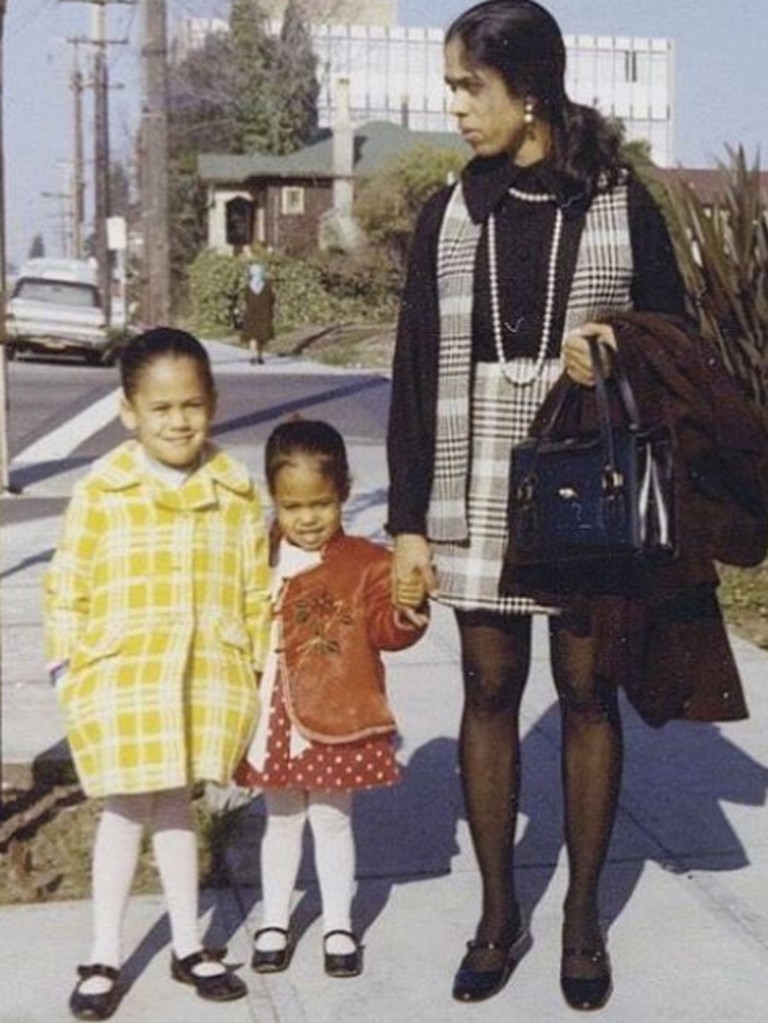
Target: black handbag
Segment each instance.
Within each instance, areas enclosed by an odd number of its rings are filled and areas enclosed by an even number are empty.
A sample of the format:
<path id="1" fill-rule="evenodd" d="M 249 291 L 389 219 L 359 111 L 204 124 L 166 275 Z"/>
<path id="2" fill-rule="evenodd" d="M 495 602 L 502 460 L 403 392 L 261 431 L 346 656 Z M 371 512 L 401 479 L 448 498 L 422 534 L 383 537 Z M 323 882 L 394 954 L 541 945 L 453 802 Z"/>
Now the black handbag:
<path id="1" fill-rule="evenodd" d="M 573 387 L 566 389 L 540 436 L 523 441 L 512 449 L 508 511 L 509 540 L 500 592 L 524 592 L 526 584 L 554 592 L 600 589 L 601 578 L 614 578 L 626 568 L 627 560 L 657 564 L 672 560 L 677 548 L 672 431 L 665 425 L 641 425 L 636 400 L 617 353 L 613 358 L 613 372 L 607 384 L 597 340 L 589 339 L 595 377 L 594 398 L 597 403 L 599 430 L 594 433 L 563 437 L 557 425 Z M 616 394 L 624 422 L 612 425 L 608 385 Z M 579 387 L 583 400 L 591 400 L 588 390 Z"/>

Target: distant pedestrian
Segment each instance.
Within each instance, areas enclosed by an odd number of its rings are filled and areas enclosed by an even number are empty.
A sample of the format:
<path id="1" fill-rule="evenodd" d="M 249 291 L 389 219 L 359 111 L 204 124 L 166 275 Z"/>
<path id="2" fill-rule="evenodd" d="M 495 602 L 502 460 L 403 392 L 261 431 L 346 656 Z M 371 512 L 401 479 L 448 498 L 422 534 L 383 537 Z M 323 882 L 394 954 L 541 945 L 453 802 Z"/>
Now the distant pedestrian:
<path id="1" fill-rule="evenodd" d="M 263 354 L 267 343 L 274 338 L 275 293 L 264 266 L 259 263 L 252 263 L 249 269 L 249 275 L 245 293 L 243 322 L 241 332 L 241 341 L 248 346 L 251 354 L 250 363 L 264 364 Z"/>
<path id="2" fill-rule="evenodd" d="M 302 419 L 279 425 L 266 445 L 266 477 L 275 508 L 279 547 L 272 580 L 276 612 L 262 686 L 264 714 L 237 781 L 263 789 L 268 817 L 261 849 L 261 877 L 264 901 L 261 928 L 255 933 L 252 968 L 260 974 L 285 970 L 291 961 L 290 905 L 301 855 L 303 833 L 307 820 L 312 830 L 322 904 L 325 972 L 331 977 L 353 977 L 362 971 L 362 949 L 350 923 L 356 860 L 351 818 L 353 791 L 394 784 L 400 777 L 393 746 L 396 724 L 386 696 L 381 651 L 406 649 L 421 637 L 428 619 L 414 607 L 413 588 L 405 582 L 398 594 L 403 611 L 396 611 L 392 601 L 390 552 L 367 539 L 344 535 L 341 524 L 342 508 L 351 488 L 344 440 L 331 425 Z"/>
<path id="3" fill-rule="evenodd" d="M 252 736 L 257 716 L 257 675 L 265 653 L 269 616 L 267 540 L 260 499 L 244 466 L 207 440 L 217 400 L 208 354 L 198 340 L 183 331 L 160 327 L 130 339 L 121 354 L 121 420 L 136 436 L 107 454 L 76 487 L 66 514 L 62 539 L 46 578 L 46 653 L 66 719 L 67 733 L 81 785 L 88 796 L 106 798 L 93 849 L 93 941 L 89 963 L 78 968 L 79 979 L 69 1001 L 73 1016 L 94 1021 L 111 1017 L 121 1001 L 121 927 L 145 828 L 149 829 L 167 904 L 172 936 L 171 976 L 194 987 L 200 997 L 218 1002 L 245 996 L 246 985 L 222 963 L 225 951 L 203 948 L 198 927 L 198 856 L 191 801 L 191 787 L 200 780 L 228 783 Z"/>

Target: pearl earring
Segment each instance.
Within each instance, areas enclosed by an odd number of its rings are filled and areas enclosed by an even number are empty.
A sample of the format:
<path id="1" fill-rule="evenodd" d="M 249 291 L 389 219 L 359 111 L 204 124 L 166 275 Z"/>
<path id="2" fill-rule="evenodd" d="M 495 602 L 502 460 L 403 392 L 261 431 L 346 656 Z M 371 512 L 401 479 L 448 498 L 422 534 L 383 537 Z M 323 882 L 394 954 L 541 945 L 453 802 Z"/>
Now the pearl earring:
<path id="1" fill-rule="evenodd" d="M 534 134 L 535 114 L 535 103 L 533 98 L 529 96 L 524 100 L 523 119 L 527 136 L 530 137 Z"/>

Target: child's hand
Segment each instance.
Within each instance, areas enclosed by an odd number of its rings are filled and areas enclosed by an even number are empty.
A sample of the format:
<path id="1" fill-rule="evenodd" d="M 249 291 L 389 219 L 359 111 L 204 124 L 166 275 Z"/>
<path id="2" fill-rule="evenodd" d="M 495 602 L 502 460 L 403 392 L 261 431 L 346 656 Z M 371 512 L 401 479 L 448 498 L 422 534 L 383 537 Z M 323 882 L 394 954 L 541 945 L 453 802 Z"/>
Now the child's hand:
<path id="1" fill-rule="evenodd" d="M 417 534 L 400 534 L 395 539 L 392 572 L 392 601 L 398 607 L 409 608 L 419 608 L 429 595 L 436 591 L 436 582 L 431 565 L 429 545 L 425 537 Z"/>
<path id="2" fill-rule="evenodd" d="M 424 610 L 408 607 L 401 607 L 397 608 L 395 613 L 400 620 L 404 620 L 411 625 L 420 629 L 426 627 L 429 623 L 429 614 L 425 604 Z"/>
<path id="3" fill-rule="evenodd" d="M 417 570 L 413 570 L 408 577 L 398 577 L 395 582 L 394 593 L 394 603 L 401 610 L 416 609 L 422 606 L 427 596 L 425 583 L 421 574 Z"/>

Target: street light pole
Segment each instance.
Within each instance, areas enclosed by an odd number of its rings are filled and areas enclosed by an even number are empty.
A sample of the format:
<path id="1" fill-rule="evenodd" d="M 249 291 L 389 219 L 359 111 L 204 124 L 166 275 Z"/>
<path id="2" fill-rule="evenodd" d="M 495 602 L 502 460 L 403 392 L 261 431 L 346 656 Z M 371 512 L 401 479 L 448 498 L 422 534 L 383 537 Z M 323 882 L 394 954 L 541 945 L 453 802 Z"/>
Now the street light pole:
<path id="1" fill-rule="evenodd" d="M 9 490 L 9 470 L 7 420 L 7 354 L 5 314 L 6 306 L 6 244 L 5 223 L 6 219 L 3 129 L 2 113 L 3 109 L 3 34 L 7 0 L 0 0 L 0 490 L 5 491 Z"/>

